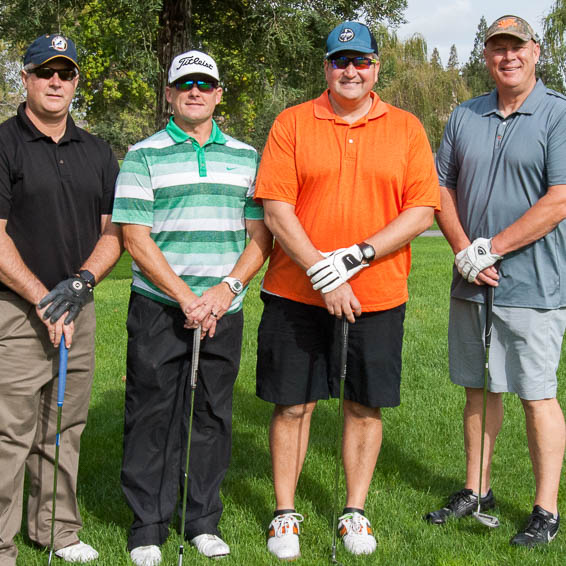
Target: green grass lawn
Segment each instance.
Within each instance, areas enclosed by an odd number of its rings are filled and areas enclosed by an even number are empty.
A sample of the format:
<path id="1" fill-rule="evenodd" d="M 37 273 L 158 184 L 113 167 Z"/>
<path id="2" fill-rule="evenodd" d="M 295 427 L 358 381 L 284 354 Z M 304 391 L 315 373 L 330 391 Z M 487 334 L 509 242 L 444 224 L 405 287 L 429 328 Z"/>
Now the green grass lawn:
<path id="1" fill-rule="evenodd" d="M 384 410 L 384 437 L 383 446 L 365 507 L 378 538 L 378 550 L 371 557 L 351 557 L 339 546 L 338 557 L 345 565 L 430 566 L 515 565 L 563 565 L 566 559 L 566 527 L 547 548 L 532 550 L 511 548 L 508 542 L 524 521 L 532 505 L 534 486 L 525 435 L 523 414 L 518 400 L 510 396 L 505 400 L 506 418 L 496 448 L 492 473 L 501 527 L 492 531 L 469 518 L 440 527 L 430 526 L 421 519 L 425 512 L 443 506 L 447 494 L 461 487 L 464 476 L 464 454 L 462 428 L 463 391 L 449 383 L 447 360 L 447 324 L 452 255 L 443 238 L 420 238 L 413 244 L 413 266 L 410 282 L 410 300 L 407 308 L 401 407 Z M 98 324 L 96 374 L 88 426 L 83 436 L 79 481 L 79 500 L 84 522 L 81 538 L 98 549 L 101 556 L 96 564 L 114 566 L 131 564 L 125 546 L 131 516 L 120 489 L 119 476 L 121 455 L 126 343 L 125 323 L 130 279 L 129 263 L 126 255 L 109 277 L 96 288 Z M 247 295 L 245 310 L 246 321 L 242 362 L 234 396 L 234 442 L 232 464 L 222 488 L 225 509 L 220 527 L 233 552 L 223 563 L 249 566 L 278 564 L 265 549 L 265 532 L 274 508 L 267 432 L 272 407 L 255 397 L 256 332 L 261 312 L 257 277 Z M 296 507 L 305 517 L 301 539 L 301 566 L 315 566 L 329 564 L 333 493 L 335 430 L 338 401 L 320 402 L 313 419 L 309 450 L 297 491 Z M 24 534 L 17 538 L 22 566 L 47 564 L 47 553 L 32 547 Z M 164 565 L 177 565 L 178 541 L 174 528 L 163 549 Z M 191 547 L 185 553 L 184 564 L 211 564 Z M 563 492 L 558 503 L 565 511 Z"/>

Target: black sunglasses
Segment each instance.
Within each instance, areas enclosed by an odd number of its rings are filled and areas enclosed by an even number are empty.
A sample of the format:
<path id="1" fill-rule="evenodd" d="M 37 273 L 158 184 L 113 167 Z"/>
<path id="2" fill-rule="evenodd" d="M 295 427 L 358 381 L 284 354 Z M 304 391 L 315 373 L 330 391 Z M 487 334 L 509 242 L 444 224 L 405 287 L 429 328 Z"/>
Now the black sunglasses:
<path id="1" fill-rule="evenodd" d="M 188 80 L 174 83 L 176 89 L 182 91 L 190 91 L 195 85 L 200 92 L 208 93 L 212 91 L 217 88 L 218 84 L 214 81 L 194 80 Z"/>
<path id="2" fill-rule="evenodd" d="M 356 69 L 360 70 L 369 69 L 371 65 L 376 63 L 376 60 L 368 57 L 360 56 L 352 57 L 341 56 L 337 57 L 328 59 L 332 65 L 333 69 L 346 69 L 351 62 Z"/>
<path id="3" fill-rule="evenodd" d="M 58 77 L 63 81 L 71 81 L 77 76 L 77 72 L 76 68 L 68 69 L 56 69 L 49 67 L 39 67 L 29 71 L 34 74 L 41 79 L 50 79 L 57 73 Z"/>

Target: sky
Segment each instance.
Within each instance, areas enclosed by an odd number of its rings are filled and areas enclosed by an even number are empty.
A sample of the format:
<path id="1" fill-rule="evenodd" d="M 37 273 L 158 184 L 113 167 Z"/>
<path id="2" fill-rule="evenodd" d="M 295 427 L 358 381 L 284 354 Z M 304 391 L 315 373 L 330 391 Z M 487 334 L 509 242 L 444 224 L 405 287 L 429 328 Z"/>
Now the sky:
<path id="1" fill-rule="evenodd" d="M 428 45 L 429 58 L 434 47 L 438 48 L 443 66 L 447 64 L 451 45 L 455 43 L 460 64 L 466 63 L 472 49 L 475 36 L 482 15 L 486 17 L 488 27 L 495 19 L 508 14 L 517 15 L 528 21 L 540 37 L 543 27 L 541 21 L 554 4 L 554 0 L 408 0 L 408 8 L 405 13 L 406 24 L 399 27 L 397 31 L 399 39 L 404 40 L 416 33 L 423 35 Z"/>

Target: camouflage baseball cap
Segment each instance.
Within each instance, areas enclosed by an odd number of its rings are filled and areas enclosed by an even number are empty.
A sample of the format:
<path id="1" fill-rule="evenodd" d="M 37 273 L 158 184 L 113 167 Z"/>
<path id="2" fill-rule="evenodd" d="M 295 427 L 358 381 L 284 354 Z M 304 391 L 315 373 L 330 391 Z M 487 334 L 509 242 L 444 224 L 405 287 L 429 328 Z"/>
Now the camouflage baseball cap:
<path id="1" fill-rule="evenodd" d="M 484 46 L 488 41 L 488 40 L 497 35 L 510 35 L 518 38 L 521 40 L 526 42 L 532 39 L 536 42 L 538 41 L 532 27 L 526 21 L 519 17 L 512 15 L 505 15 L 494 21 L 488 29 L 485 35 Z"/>

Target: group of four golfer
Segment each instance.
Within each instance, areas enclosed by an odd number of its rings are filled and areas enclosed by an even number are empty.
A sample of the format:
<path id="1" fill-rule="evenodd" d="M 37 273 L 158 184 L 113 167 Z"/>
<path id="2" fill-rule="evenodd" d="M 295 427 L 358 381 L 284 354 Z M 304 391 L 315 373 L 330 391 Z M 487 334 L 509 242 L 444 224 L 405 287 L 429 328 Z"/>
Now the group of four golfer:
<path id="1" fill-rule="evenodd" d="M 70 345 L 54 531 L 56 555 L 70 562 L 88 562 L 99 557 L 95 549 L 78 538 L 81 521 L 76 498 L 79 441 L 86 422 L 94 365 L 94 287 L 111 269 L 125 247 L 132 256 L 133 279 L 127 320 L 128 344 L 122 487 L 134 517 L 127 542 L 132 562 L 138 566 L 158 565 L 177 502 L 187 443 L 193 330 L 200 326 L 202 335 L 192 432 L 186 536 L 202 555 L 215 558 L 231 553 L 217 528 L 223 508 L 219 490 L 230 461 L 233 387 L 239 368 L 243 323 L 242 304 L 248 284 L 269 256 L 269 265 L 260 289 L 264 309 L 258 333 L 257 396 L 275 405 L 270 430 L 276 512 L 268 528 L 267 549 L 280 560 L 299 557 L 299 524 L 304 520 L 293 500 L 308 443 L 310 419 L 317 401 L 339 395 L 341 318 L 350 321 L 344 406 L 343 449 L 347 499 L 337 527 L 346 549 L 353 554 L 371 554 L 378 544 L 363 509 L 382 441 L 381 408 L 400 404 L 401 355 L 411 240 L 430 226 L 435 215 L 456 256 L 450 306 L 449 343 L 451 380 L 465 387 L 466 483 L 443 508 L 424 517 L 435 525 L 470 513 L 496 505 L 490 486 L 490 464 L 502 417 L 501 392 L 515 392 L 522 400 L 536 485 L 534 509 L 511 544 L 532 545 L 551 541 L 559 529 L 557 498 L 565 441 L 565 424 L 556 396 L 556 373 L 566 321 L 566 132 L 566 100 L 534 77 L 541 48 L 528 22 L 510 14 L 495 21 L 485 35 L 485 60 L 497 89 L 457 106 L 449 120 L 435 163 L 424 129 L 416 117 L 385 102 L 374 92 L 380 69 L 377 42 L 366 25 L 343 21 L 328 35 L 323 69 L 328 87 L 318 98 L 284 110 L 274 122 L 258 168 L 257 150 L 221 132 L 212 117 L 222 95 L 217 64 L 208 54 L 192 50 L 173 58 L 165 94 L 173 113 L 165 129 L 131 147 L 120 170 L 109 146 L 75 125 L 68 112 L 78 81 L 79 66 L 73 41 L 58 35 L 41 36 L 26 50 L 22 79 L 28 98 L 0 129 L 0 566 L 16 566 L 17 549 L 13 540 L 21 525 L 25 468 L 30 474 L 27 520 L 30 540 L 48 547 L 52 508 L 59 340 Z M 486 457 L 480 462 L 486 285 L 495 287 L 485 435 Z M 484 480 L 478 493 L 480 465 Z"/>

